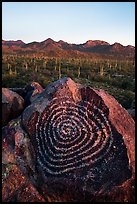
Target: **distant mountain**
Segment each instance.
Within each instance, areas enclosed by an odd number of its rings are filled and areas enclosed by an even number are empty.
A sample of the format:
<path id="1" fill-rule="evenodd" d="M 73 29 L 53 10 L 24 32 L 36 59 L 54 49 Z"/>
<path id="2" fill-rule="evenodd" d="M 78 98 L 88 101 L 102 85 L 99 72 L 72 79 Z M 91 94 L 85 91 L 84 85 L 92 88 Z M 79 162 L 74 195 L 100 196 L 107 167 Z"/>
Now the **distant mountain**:
<path id="1" fill-rule="evenodd" d="M 9 46 L 21 46 L 25 44 L 24 42 L 20 40 L 14 41 L 12 40 L 8 41 L 2 40 L 2 45 Z"/>
<path id="2" fill-rule="evenodd" d="M 86 42 L 82 44 L 73 44 L 65 42 L 61 40 L 57 42 L 53 40 L 49 37 L 48 39 L 41 42 L 37 42 L 25 43 L 24 42 L 20 40 L 14 41 L 12 40 L 8 41 L 2 40 L 2 49 L 3 53 L 36 53 L 34 52 L 40 53 L 44 53 L 49 56 L 77 56 L 92 56 L 94 57 L 95 55 L 101 58 L 106 57 L 126 59 L 133 59 L 135 56 L 135 47 L 130 45 L 126 46 L 121 45 L 123 44 L 117 43 L 117 42 L 111 45 L 107 42 L 98 40 L 89 40 Z"/>
<path id="3" fill-rule="evenodd" d="M 96 40 L 92 41 L 94 40 L 88 40 L 87 42 L 83 44 L 83 47 L 92 47 L 100 45 L 100 46 L 105 45 L 110 45 L 110 44 L 104 41 Z"/>

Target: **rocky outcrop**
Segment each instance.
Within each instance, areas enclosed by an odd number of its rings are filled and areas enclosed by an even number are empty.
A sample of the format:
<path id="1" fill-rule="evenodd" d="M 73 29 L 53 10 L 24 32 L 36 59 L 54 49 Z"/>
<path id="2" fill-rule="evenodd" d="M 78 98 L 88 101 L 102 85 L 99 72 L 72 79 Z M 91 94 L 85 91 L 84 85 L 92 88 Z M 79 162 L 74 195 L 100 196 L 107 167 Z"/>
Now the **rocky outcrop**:
<path id="1" fill-rule="evenodd" d="M 96 90 L 90 87 L 83 87 L 66 77 L 55 82 L 47 86 L 45 90 L 40 93 L 23 112 L 19 118 L 11 122 L 3 128 L 3 162 L 5 165 L 10 163 L 18 166 L 22 173 L 31 183 L 44 199 L 50 201 L 92 201 L 96 202 L 100 201 L 104 202 L 113 200 L 114 202 L 118 201 L 122 202 L 134 200 L 134 185 L 135 163 L 135 125 L 134 121 L 126 110 L 111 96 L 102 90 Z"/>
<path id="2" fill-rule="evenodd" d="M 2 125 L 6 125 L 10 120 L 19 116 L 24 108 L 24 100 L 21 96 L 14 92 L 6 88 L 2 88 Z"/>

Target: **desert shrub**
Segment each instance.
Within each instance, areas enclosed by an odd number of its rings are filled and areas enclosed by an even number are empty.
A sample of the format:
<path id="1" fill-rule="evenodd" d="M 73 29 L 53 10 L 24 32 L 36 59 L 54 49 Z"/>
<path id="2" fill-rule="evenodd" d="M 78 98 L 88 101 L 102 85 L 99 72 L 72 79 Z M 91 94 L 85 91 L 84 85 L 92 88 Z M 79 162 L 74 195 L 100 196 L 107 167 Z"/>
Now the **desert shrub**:
<path id="1" fill-rule="evenodd" d="M 128 108 L 133 100 L 135 93 L 135 68 L 134 63 L 129 61 L 103 60 L 104 59 L 98 60 L 93 58 L 89 59 L 79 58 L 61 58 L 46 57 L 44 56 L 40 57 L 28 55 L 20 56 L 7 56 L 3 58 L 2 65 L 2 87 L 23 87 L 32 81 L 36 81 L 45 87 L 50 83 L 59 79 L 59 64 L 62 66 L 60 67 L 61 73 L 61 77 L 66 77 L 64 76 L 70 77 L 77 82 L 97 88 L 105 89 L 109 93 L 114 96 L 123 107 Z M 9 74 L 8 64 L 10 62 L 13 72 L 16 64 L 17 75 L 15 76 L 11 75 L 10 77 Z M 103 67 L 103 74 L 101 77 L 100 68 Z M 113 75 L 119 75 L 123 75 L 123 77 L 113 77 Z M 47 61 L 46 66 L 42 66 L 44 61 Z M 27 70 L 24 65 L 26 62 L 28 66 Z M 78 69 L 80 66 L 80 74 L 78 74 Z M 56 63 L 56 68 L 54 67 Z"/>

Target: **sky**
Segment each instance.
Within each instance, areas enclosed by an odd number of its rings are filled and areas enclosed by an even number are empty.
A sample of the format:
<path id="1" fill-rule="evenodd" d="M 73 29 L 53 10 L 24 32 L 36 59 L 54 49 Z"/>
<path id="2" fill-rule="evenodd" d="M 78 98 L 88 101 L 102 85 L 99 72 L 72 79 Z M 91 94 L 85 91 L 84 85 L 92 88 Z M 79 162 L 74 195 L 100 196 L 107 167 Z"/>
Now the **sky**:
<path id="1" fill-rule="evenodd" d="M 77 44 L 84 43 L 88 40 L 102 40 L 112 44 L 116 42 L 120 43 L 123 45 L 131 45 L 135 46 L 135 2 L 2 2 L 2 40 L 21 40 L 27 43 L 35 41 L 40 42 L 46 40 L 47 38 L 51 38 L 55 41 L 63 40 L 69 43 L 73 43 Z"/>

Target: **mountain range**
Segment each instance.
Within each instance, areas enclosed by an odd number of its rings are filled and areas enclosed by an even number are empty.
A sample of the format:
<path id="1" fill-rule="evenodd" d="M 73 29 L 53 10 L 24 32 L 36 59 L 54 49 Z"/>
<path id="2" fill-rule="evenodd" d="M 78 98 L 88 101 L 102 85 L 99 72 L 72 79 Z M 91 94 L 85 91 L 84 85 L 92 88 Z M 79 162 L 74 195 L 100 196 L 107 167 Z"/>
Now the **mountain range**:
<path id="1" fill-rule="evenodd" d="M 24 43 L 23 41 L 19 40 L 16 41 L 12 40 L 8 41 L 4 40 L 2 40 L 2 51 L 3 53 L 12 54 L 21 54 L 38 53 L 42 53 L 48 56 L 68 56 L 77 57 L 81 56 L 90 57 L 109 58 L 130 59 L 134 59 L 135 55 L 135 47 L 130 45 L 126 46 L 121 45 L 123 44 L 118 43 L 110 44 L 107 42 L 99 40 L 89 40 L 86 42 L 82 44 L 73 44 L 65 42 L 61 40 L 57 42 L 53 40 L 50 38 L 47 39 L 41 42 L 36 42 Z"/>

